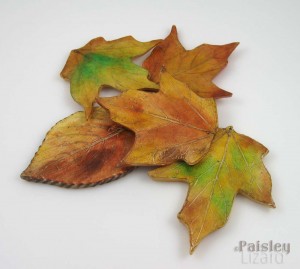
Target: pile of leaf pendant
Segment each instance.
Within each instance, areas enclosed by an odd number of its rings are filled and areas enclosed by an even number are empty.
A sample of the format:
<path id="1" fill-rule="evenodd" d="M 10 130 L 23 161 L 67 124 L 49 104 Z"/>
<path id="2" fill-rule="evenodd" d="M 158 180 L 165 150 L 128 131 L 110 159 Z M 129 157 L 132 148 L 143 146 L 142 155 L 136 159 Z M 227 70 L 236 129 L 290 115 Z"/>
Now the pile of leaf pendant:
<path id="1" fill-rule="evenodd" d="M 140 42 L 129 36 L 108 42 L 102 37 L 92 40 L 83 47 L 72 51 L 61 73 L 62 77 L 70 81 L 70 89 L 73 99 L 84 107 L 84 112 L 77 112 L 57 123 L 49 132 L 28 167 L 20 176 L 25 180 L 72 188 L 90 187 L 112 181 L 126 174 L 138 166 L 160 166 L 148 173 L 157 181 L 184 182 L 190 186 L 187 197 L 178 217 L 188 228 L 190 236 L 190 249 L 191 253 L 206 235 L 225 225 L 228 219 L 235 196 L 239 193 L 267 206 L 275 207 L 271 194 L 272 185 L 270 176 L 261 159 L 269 152 L 263 145 L 247 136 L 235 132 L 232 127 L 219 128 L 215 98 L 230 97 L 231 93 L 221 89 L 212 82 L 213 78 L 227 65 L 229 57 L 238 44 L 214 45 L 204 44 L 187 51 L 179 42 L 176 28 L 174 25 L 167 39 L 144 42 Z M 103 98 L 99 97 L 100 91 L 105 85 L 124 92 L 119 96 Z M 144 54 L 153 48 L 151 54 L 144 62 L 142 67 L 132 62 L 133 58 Z"/>

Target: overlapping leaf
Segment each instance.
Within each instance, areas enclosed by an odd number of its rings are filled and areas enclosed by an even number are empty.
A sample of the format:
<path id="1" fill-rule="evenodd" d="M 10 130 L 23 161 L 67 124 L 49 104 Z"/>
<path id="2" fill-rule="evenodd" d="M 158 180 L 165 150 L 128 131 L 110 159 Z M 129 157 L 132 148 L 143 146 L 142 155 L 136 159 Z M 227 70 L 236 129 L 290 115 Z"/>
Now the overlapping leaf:
<path id="1" fill-rule="evenodd" d="M 261 159 L 266 155 L 268 151 L 263 145 L 248 137 L 237 133 L 230 127 L 218 131 L 208 153 L 198 164 L 191 166 L 183 162 L 178 162 L 171 165 L 153 170 L 149 174 L 157 180 L 166 181 L 179 181 L 189 183 L 189 191 L 184 205 L 177 217 L 188 227 L 190 235 L 191 253 L 202 239 L 210 233 L 221 227 L 227 222 L 235 196 L 240 193 L 256 201 L 272 207 L 276 207 L 271 196 L 271 178 Z"/>
<path id="2" fill-rule="evenodd" d="M 57 123 L 48 133 L 43 143 L 34 157 L 28 168 L 22 173 L 21 177 L 26 180 L 47 183 L 67 187 L 71 187 L 75 188 L 93 186 L 111 181 L 129 172 L 132 168 L 123 164 L 122 161 L 132 146 L 134 141 L 134 134 L 130 131 L 111 121 L 107 112 L 102 108 L 96 108 L 89 122 L 86 120 L 83 112 L 78 112 Z"/>
<path id="3" fill-rule="evenodd" d="M 159 181 L 176 181 L 189 183 L 189 190 L 184 205 L 177 217 L 189 228 L 191 254 L 204 237 L 226 224 L 236 195 L 240 193 L 256 201 L 275 208 L 271 193 L 272 184 L 270 176 L 261 159 L 269 152 L 263 145 L 248 137 L 237 133 L 230 127 L 223 129 L 218 128 L 216 105 L 214 99 L 233 95 L 213 84 L 213 78 L 228 64 L 228 58 L 238 44 L 214 45 L 204 44 L 187 51 L 178 40 L 177 27 L 173 26 L 170 35 L 164 40 L 155 40 L 148 42 L 140 42 L 129 36 L 115 40 L 107 41 L 101 37 L 92 40 L 83 47 L 72 51 L 61 73 L 62 77 L 70 81 L 72 98 L 84 107 L 85 112 L 78 112 L 57 123 L 49 132 L 27 169 L 20 176 L 26 180 L 76 188 L 93 186 L 114 180 L 132 170 L 133 166 L 150 165 L 167 165 L 151 171 L 150 175 Z M 109 86 L 124 92 L 121 96 L 106 98 L 99 98 L 99 92 L 103 86 Z M 131 59 L 145 53 L 156 46 L 148 58 L 143 63 L 143 68 L 133 63 Z M 96 99 L 103 108 L 92 108 Z M 151 88 L 160 91 L 137 91 Z"/>
<path id="4" fill-rule="evenodd" d="M 107 98 L 99 98 L 99 103 L 110 111 L 111 118 L 116 122 L 127 127 L 135 132 L 136 136 L 136 140 L 134 146 L 125 159 L 125 163 L 133 165 L 160 165 L 169 164 L 176 160 L 184 160 L 190 164 L 195 164 L 205 155 L 209 148 L 217 127 L 217 113 L 214 100 L 201 98 L 194 93 L 183 83 L 175 79 L 167 73 L 162 73 L 160 84 L 160 91 L 156 93 L 152 93 L 139 91 L 129 91 L 124 93 L 120 96 Z"/>
<path id="5" fill-rule="evenodd" d="M 178 39 L 176 27 L 173 25 L 170 35 L 156 46 L 149 57 L 144 61 L 143 66 L 150 72 L 150 79 L 158 83 L 160 79 L 160 70 L 165 69 L 177 79 L 187 84 L 189 88 L 202 97 L 207 98 L 209 97 L 218 98 L 231 96 L 232 94 L 216 86 L 212 81 L 215 76 L 228 64 L 228 58 L 238 44 L 237 42 L 224 45 L 214 45 L 204 44 L 197 47 L 192 50 L 185 50 Z"/>
<path id="6" fill-rule="evenodd" d="M 148 71 L 135 64 L 131 60 L 131 58 L 142 55 L 148 51 L 160 41 L 156 40 L 148 42 L 140 42 L 129 36 L 121 38 L 111 41 L 107 41 L 101 37 L 92 40 L 83 47 L 72 51 L 61 73 L 62 78 L 70 80 L 71 93 L 74 100 L 84 107 L 87 117 L 89 117 L 92 111 L 92 106 L 102 86 L 110 86 L 121 91 L 141 89 L 142 88 L 153 88 L 157 89 L 157 85 L 147 79 Z"/>

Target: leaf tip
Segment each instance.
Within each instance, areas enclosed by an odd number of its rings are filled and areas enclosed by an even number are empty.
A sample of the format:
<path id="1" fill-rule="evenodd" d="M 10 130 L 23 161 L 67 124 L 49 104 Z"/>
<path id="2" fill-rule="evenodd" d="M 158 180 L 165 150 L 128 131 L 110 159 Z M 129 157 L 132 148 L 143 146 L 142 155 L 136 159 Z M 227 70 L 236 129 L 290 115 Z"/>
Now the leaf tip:
<path id="1" fill-rule="evenodd" d="M 174 25 L 172 25 L 171 29 L 170 36 L 174 36 L 177 37 L 178 36 L 177 27 Z"/>
<path id="2" fill-rule="evenodd" d="M 160 182 L 167 181 L 172 181 L 172 180 L 166 177 L 164 177 L 163 173 L 162 175 L 163 171 L 162 172 L 160 168 L 156 168 L 156 169 L 149 171 L 148 170 L 148 174 L 152 179 L 152 180 Z"/>
<path id="3" fill-rule="evenodd" d="M 20 175 L 20 177 L 22 180 L 29 181 L 34 181 L 37 179 L 33 176 L 32 171 L 29 170 L 29 167 L 31 166 L 27 167 Z"/>
<path id="4" fill-rule="evenodd" d="M 232 42 L 234 43 L 230 43 L 226 45 L 227 49 L 227 52 L 228 56 L 227 57 L 233 52 L 240 43 L 238 42 Z"/>
<path id="5" fill-rule="evenodd" d="M 93 106 L 85 106 L 84 108 L 85 112 L 85 116 L 86 120 L 89 120 L 92 114 L 93 110 Z"/>
<path id="6" fill-rule="evenodd" d="M 177 29 L 176 25 L 172 25 L 171 30 L 172 33 L 176 33 L 177 35 Z"/>
<path id="7" fill-rule="evenodd" d="M 72 75 L 74 72 L 74 71 L 80 62 L 82 62 L 83 58 L 83 56 L 81 52 L 77 49 L 71 51 L 67 60 L 60 74 L 61 77 L 66 80 L 70 80 Z"/>
<path id="8" fill-rule="evenodd" d="M 25 179 L 26 177 L 26 170 L 24 170 L 20 175 L 21 180 L 22 179 Z"/>
<path id="9" fill-rule="evenodd" d="M 239 42 L 233 42 L 232 44 L 234 47 L 235 48 L 241 43 Z"/>
<path id="10" fill-rule="evenodd" d="M 60 75 L 60 77 L 66 80 L 69 80 L 69 73 L 66 66 L 63 66 L 65 67 L 61 70 Z"/>
<path id="11" fill-rule="evenodd" d="M 233 95 L 233 93 L 226 91 L 224 91 L 224 97 L 232 97 Z"/>
<path id="12" fill-rule="evenodd" d="M 196 246 L 195 246 L 191 244 L 190 247 L 190 249 L 189 254 L 192 255 L 194 253 Z"/>
<path id="13" fill-rule="evenodd" d="M 269 206 L 275 209 L 276 207 L 276 205 L 273 199 L 271 197 L 271 201 L 269 205 Z"/>
<path id="14" fill-rule="evenodd" d="M 216 99 L 225 98 L 232 97 L 233 95 L 233 93 L 226 91 L 222 89 L 219 89 L 214 95 L 213 97 Z"/>
<path id="15" fill-rule="evenodd" d="M 226 132 L 229 133 L 230 133 L 234 130 L 233 126 L 227 126 L 226 128 Z"/>

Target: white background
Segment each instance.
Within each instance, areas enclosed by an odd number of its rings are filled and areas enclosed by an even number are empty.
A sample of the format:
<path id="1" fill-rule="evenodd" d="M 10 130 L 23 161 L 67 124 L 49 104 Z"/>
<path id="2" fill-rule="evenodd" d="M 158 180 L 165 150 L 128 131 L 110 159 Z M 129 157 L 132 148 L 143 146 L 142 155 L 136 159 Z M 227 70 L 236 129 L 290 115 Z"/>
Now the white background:
<path id="1" fill-rule="evenodd" d="M 217 268 L 222 265 L 231 268 L 295 268 L 300 261 L 299 245 L 300 209 L 299 195 L 300 187 L 299 169 L 300 65 L 300 4 L 298 0 L 174 1 L 113 1 L 86 0 L 82 1 L 8 1 L 0 0 L 0 118 L 1 122 L 0 145 L 0 269 L 78 269 L 142 269 Z M 144 169 L 140 169 L 115 182 L 89 189 L 71 190 L 40 184 L 28 183 L 19 178 L 20 173 L 25 169 L 41 142 L 45 134 L 56 122 L 81 108 L 70 97 L 69 84 L 58 77 L 71 49 L 80 47 L 94 37 L 103 36 L 108 40 L 130 35 L 142 41 L 166 37 L 173 23 L 177 25 L 180 38 L 186 48 L 191 49 L 202 43 L 223 44 L 235 41 L 242 42 L 230 59 L 229 65 L 215 80 L 217 85 L 234 93 L 234 97 L 218 101 L 220 127 L 233 125 L 237 131 L 249 135 L 267 146 L 271 151 L 264 161 L 273 177 L 273 196 L 278 208 L 270 209 L 239 196 L 235 201 L 230 219 L 225 227 L 209 236 L 199 246 L 190 257 L 188 232 L 176 217 L 185 199 L 187 186 L 179 183 L 159 183 L 151 180 Z M 240 254 L 233 251 L 239 240 L 290 243 L 292 252 L 284 257 L 283 265 L 243 265 Z"/>

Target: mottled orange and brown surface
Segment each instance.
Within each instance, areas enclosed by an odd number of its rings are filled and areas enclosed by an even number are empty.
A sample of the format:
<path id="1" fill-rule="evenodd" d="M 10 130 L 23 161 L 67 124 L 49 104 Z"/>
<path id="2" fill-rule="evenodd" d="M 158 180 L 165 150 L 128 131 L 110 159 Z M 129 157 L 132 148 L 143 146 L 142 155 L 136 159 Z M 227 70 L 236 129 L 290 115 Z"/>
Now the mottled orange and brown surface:
<path id="1" fill-rule="evenodd" d="M 228 58 L 239 43 L 236 42 L 224 45 L 215 45 L 203 44 L 191 50 L 186 50 L 181 44 L 178 39 L 177 30 L 173 25 L 170 35 L 156 46 L 149 57 L 144 61 L 143 66 L 145 68 L 149 71 L 151 80 L 158 83 L 160 80 L 160 73 L 163 68 L 177 79 L 187 84 L 189 88 L 202 97 L 207 98 L 211 97 L 215 98 L 228 97 L 232 95 L 231 93 L 221 89 L 212 82 L 213 78 L 228 64 Z"/>
<path id="2" fill-rule="evenodd" d="M 115 179 L 129 172 L 132 168 L 122 163 L 123 159 L 126 155 L 132 146 L 134 141 L 134 133 L 111 121 L 107 112 L 102 108 L 96 108 L 91 119 L 87 121 L 83 112 L 78 112 L 57 123 L 48 133 L 45 139 L 27 169 L 22 173 L 21 177 L 26 180 L 46 183 L 68 187 L 86 187 L 104 183 Z"/>
<path id="3" fill-rule="evenodd" d="M 124 93 L 120 96 L 107 98 L 98 98 L 99 103 L 110 111 L 111 118 L 115 121 L 127 127 L 135 132 L 136 136 L 136 140 L 134 146 L 125 159 L 126 163 L 133 165 L 162 165 L 169 164 L 176 160 L 184 160 L 190 164 L 195 164 L 206 154 L 209 148 L 217 127 L 217 114 L 215 102 L 212 98 L 202 98 L 198 96 L 193 92 L 183 83 L 175 79 L 169 74 L 165 72 L 161 74 L 160 87 L 160 91 L 155 93 L 139 91 L 129 91 Z"/>

